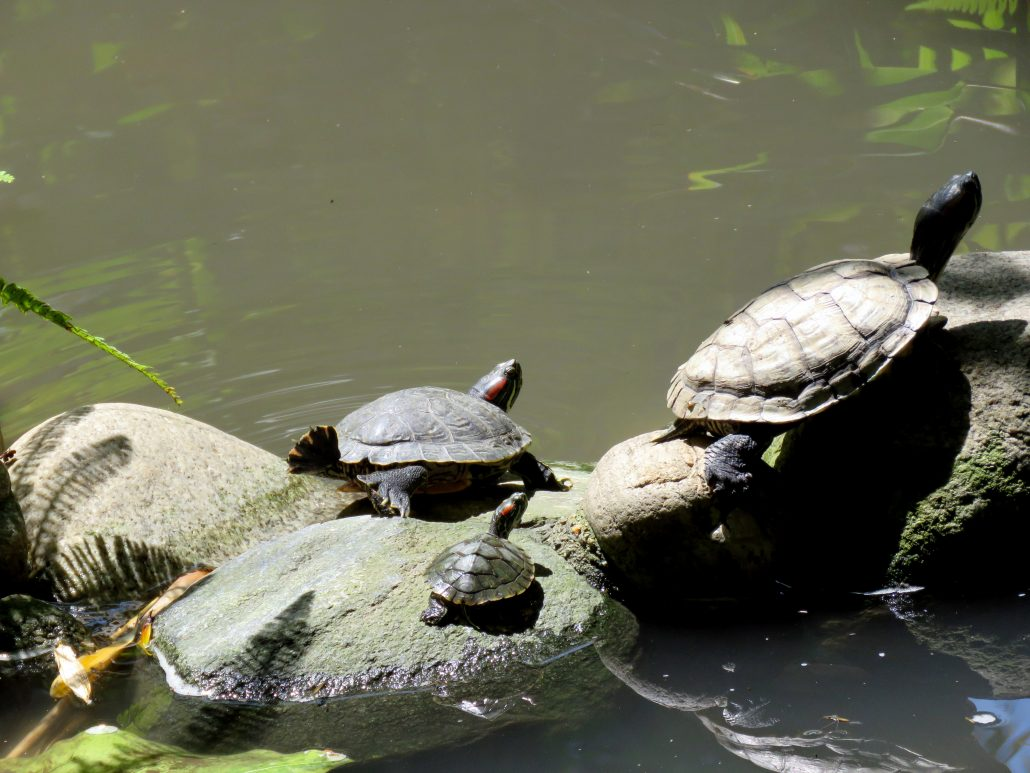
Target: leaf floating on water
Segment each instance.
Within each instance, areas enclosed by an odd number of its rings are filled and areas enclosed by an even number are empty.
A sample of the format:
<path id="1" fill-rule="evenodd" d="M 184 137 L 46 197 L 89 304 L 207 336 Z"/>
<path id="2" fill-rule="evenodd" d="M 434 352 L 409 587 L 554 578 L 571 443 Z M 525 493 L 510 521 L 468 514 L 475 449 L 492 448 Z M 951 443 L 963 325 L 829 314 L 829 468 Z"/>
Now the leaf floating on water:
<path id="1" fill-rule="evenodd" d="M 70 692 L 88 705 L 92 703 L 92 688 L 87 670 L 81 664 L 70 646 L 62 644 L 55 647 L 54 654 L 58 669 L 59 675 L 53 682 L 50 689 L 51 697 L 60 698 L 64 697 Z"/>

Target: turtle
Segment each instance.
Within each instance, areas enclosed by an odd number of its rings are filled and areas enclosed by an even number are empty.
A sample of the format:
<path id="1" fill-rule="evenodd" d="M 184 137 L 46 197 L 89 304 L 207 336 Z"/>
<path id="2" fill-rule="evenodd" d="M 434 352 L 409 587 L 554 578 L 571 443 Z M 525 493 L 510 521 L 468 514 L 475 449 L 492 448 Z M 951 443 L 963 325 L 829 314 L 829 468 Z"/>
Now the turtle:
<path id="1" fill-rule="evenodd" d="M 519 523 L 528 506 L 528 497 L 522 492 L 516 492 L 507 498 L 498 506 L 493 514 L 489 531 L 474 538 L 459 542 L 447 548 L 436 557 L 426 573 L 431 588 L 430 603 L 421 615 L 421 620 L 430 625 L 441 625 L 454 606 L 476 606 L 514 597 L 524 593 L 532 584 L 535 578 L 535 563 L 525 551 L 507 539 L 510 533 Z"/>
<path id="2" fill-rule="evenodd" d="M 910 253 L 870 259 L 842 259 L 818 265 L 769 288 L 728 318 L 673 375 L 666 400 L 677 419 L 655 442 L 707 432 L 716 438 L 705 451 L 704 470 L 707 483 L 716 495 L 741 496 L 751 489 L 753 474 L 768 469 L 759 460 L 775 435 L 857 393 L 866 384 L 886 372 L 892 361 L 907 350 L 918 333 L 932 320 L 935 328 L 947 320 L 933 309 L 938 296 L 937 279 L 955 249 L 978 215 L 983 198 L 978 175 L 971 171 L 953 176 L 928 199 L 916 215 Z"/>
<path id="3" fill-rule="evenodd" d="M 558 479 L 551 469 L 527 451 L 532 436 L 507 415 L 522 386 L 522 367 L 514 358 L 498 364 L 466 393 L 440 387 L 426 386 L 399 390 L 383 396 L 345 416 L 336 426 L 316 425 L 298 441 L 287 457 L 290 472 L 314 474 L 346 481 L 341 490 L 366 492 L 378 514 L 409 516 L 412 493 L 446 493 L 496 481 L 509 470 L 521 477 L 527 490 L 568 490 L 568 481 Z"/>

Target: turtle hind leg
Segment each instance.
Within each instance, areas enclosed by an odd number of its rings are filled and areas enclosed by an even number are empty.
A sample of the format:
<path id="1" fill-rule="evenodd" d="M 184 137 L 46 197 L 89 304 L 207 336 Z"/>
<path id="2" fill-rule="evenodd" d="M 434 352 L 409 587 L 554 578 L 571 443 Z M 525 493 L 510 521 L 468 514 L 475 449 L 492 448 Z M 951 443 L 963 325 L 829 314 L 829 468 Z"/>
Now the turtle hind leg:
<path id="1" fill-rule="evenodd" d="M 538 490 L 559 491 L 568 491 L 571 487 L 571 483 L 566 479 L 558 479 L 549 467 L 536 459 L 533 455 L 527 452 L 523 454 L 511 467 L 511 471 L 522 477 L 525 488 L 531 492 Z"/>
<path id="2" fill-rule="evenodd" d="M 450 608 L 434 595 L 430 595 L 430 605 L 420 614 L 420 620 L 428 625 L 438 626 L 443 625 L 450 612 Z"/>
<path id="3" fill-rule="evenodd" d="M 425 468 L 419 465 L 410 465 L 404 467 L 392 468 L 357 476 L 357 480 L 364 486 L 376 512 L 381 515 L 399 515 L 407 518 L 411 512 L 411 496 L 428 481 L 429 473 Z"/>
<path id="4" fill-rule="evenodd" d="M 322 425 L 314 427 L 300 439 L 289 453 L 287 459 L 290 473 L 324 474 L 336 466 L 341 458 L 338 441 L 338 435 L 335 427 Z"/>
<path id="5" fill-rule="evenodd" d="M 772 470 L 760 459 L 772 438 L 758 438 L 748 434 L 727 434 L 708 445 L 704 457 L 704 472 L 706 481 L 714 494 L 735 498 L 747 496 L 751 491 L 753 479 L 757 476 L 766 477 L 766 473 Z"/>

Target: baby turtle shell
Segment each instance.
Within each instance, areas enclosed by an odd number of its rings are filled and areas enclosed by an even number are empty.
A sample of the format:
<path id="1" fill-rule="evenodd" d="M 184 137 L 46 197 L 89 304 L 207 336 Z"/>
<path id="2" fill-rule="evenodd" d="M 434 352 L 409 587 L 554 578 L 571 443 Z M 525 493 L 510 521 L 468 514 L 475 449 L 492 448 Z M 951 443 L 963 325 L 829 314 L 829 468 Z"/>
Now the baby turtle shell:
<path id="1" fill-rule="evenodd" d="M 528 497 L 519 491 L 508 498 L 497 507 L 489 531 L 475 538 L 460 542 L 446 549 L 435 558 L 427 573 L 431 591 L 430 606 L 422 613 L 422 620 L 429 624 L 440 624 L 446 616 L 450 605 L 475 606 L 513 597 L 526 591 L 535 580 L 535 564 L 526 552 L 506 538 L 517 524 L 528 505 Z"/>

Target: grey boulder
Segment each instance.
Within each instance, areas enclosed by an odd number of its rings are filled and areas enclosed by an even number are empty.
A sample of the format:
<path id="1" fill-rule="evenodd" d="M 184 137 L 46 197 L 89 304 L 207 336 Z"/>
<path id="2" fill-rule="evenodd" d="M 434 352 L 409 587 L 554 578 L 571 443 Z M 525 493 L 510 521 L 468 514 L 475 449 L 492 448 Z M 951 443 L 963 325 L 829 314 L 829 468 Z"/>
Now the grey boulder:
<path id="1" fill-rule="evenodd" d="M 425 571 L 442 548 L 486 530 L 491 509 L 511 489 L 502 485 L 491 496 L 485 513 L 461 521 L 442 519 L 435 505 L 419 507 L 420 516 L 405 519 L 355 515 L 308 527 L 254 547 L 223 565 L 157 619 L 153 644 L 172 687 L 179 693 L 222 701 L 252 701 L 270 707 L 267 741 L 272 745 L 320 738 L 354 757 L 411 750 L 470 738 L 512 722 L 585 718 L 617 683 L 595 656 L 594 647 L 602 642 L 610 651 L 627 652 L 636 639 L 636 622 L 627 610 L 590 585 L 557 550 L 590 552 L 554 536 L 579 500 L 571 493 L 541 492 L 534 496 L 522 526 L 509 538 L 528 552 L 537 565 L 537 584 L 522 596 L 492 605 L 504 622 L 503 604 L 513 611 L 506 627 L 497 628 L 498 616 L 485 625 L 476 610 L 441 627 L 426 626 L 419 616 L 430 600 Z M 159 722 L 160 740 L 180 744 L 209 704 L 203 701 L 176 701 L 171 712 Z"/>
<path id="2" fill-rule="evenodd" d="M 671 589 L 677 598 L 764 592 L 770 577 L 810 592 L 866 591 L 891 583 L 913 583 L 942 589 L 991 591 L 1025 586 L 1027 574 L 1023 548 L 1030 536 L 1030 396 L 1030 252 L 968 254 L 954 257 L 941 277 L 938 310 L 949 318 L 945 330 L 927 330 L 887 374 L 832 410 L 814 416 L 784 435 L 765 456 L 779 471 L 779 486 L 749 503 L 747 511 L 721 512 L 699 474 L 707 441 L 704 437 L 654 444 L 644 435 L 615 446 L 600 460 L 584 501 L 584 512 L 605 555 L 627 591 L 650 601 Z M 721 517 L 727 516 L 722 543 L 709 536 Z"/>
<path id="3" fill-rule="evenodd" d="M 52 418 L 24 434 L 14 444 L 17 461 L 9 468 L 14 494 L 20 504 L 27 533 L 27 555 L 30 571 L 50 579 L 54 594 L 61 600 L 122 598 L 149 594 L 196 562 L 217 565 L 257 543 L 299 527 L 334 517 L 344 503 L 330 481 L 304 476 L 289 476 L 283 459 L 209 426 L 176 413 L 138 405 L 112 403 L 83 406 Z"/>

